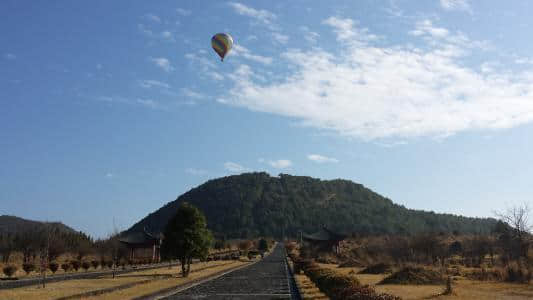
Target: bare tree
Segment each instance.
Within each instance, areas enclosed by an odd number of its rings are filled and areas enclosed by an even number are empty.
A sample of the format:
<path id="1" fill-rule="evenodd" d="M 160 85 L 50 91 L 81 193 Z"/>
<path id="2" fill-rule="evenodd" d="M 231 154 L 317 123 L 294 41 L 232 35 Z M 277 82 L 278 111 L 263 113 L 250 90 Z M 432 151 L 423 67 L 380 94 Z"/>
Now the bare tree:
<path id="1" fill-rule="evenodd" d="M 527 253 L 529 246 L 528 242 L 528 238 L 533 228 L 530 218 L 531 209 L 527 203 L 509 208 L 504 212 L 495 212 L 496 216 L 500 218 L 500 220 L 510 226 L 512 230 L 512 238 L 518 243 L 518 247 L 519 251 L 518 255 L 523 257 L 527 257 Z"/>

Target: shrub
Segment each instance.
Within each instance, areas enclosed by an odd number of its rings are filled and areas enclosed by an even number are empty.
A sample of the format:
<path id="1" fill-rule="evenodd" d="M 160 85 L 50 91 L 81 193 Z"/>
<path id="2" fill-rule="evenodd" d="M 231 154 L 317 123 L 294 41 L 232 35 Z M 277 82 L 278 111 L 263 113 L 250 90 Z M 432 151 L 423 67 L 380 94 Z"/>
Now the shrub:
<path id="1" fill-rule="evenodd" d="M 28 274 L 35 270 L 35 264 L 31 263 L 25 263 L 22 265 L 22 269 L 27 273 L 25 274 L 30 275 Z"/>
<path id="2" fill-rule="evenodd" d="M 54 262 L 50 262 L 49 264 L 49 268 L 54 275 L 57 271 L 59 267 L 58 263 Z"/>
<path id="3" fill-rule="evenodd" d="M 532 274 L 531 270 L 528 270 L 518 265 L 514 264 L 506 267 L 504 271 L 505 281 L 512 282 L 524 283 L 528 283 L 531 279 Z"/>
<path id="4" fill-rule="evenodd" d="M 98 261 L 94 260 L 90 262 L 92 263 L 91 264 L 94 269 L 97 269 L 100 264 Z"/>
<path id="5" fill-rule="evenodd" d="M 319 289 L 331 299 L 356 300 L 397 300 L 401 298 L 387 294 L 379 294 L 371 287 L 367 285 L 363 286 L 360 283 L 354 276 L 339 274 L 332 270 L 319 267 L 316 263 L 305 261 L 303 263 L 305 274 L 316 284 Z"/>
<path id="6" fill-rule="evenodd" d="M 80 262 L 76 260 L 72 260 L 74 261 L 71 261 L 71 265 L 74 270 L 77 271 L 79 270 L 80 266 Z"/>
<path id="7" fill-rule="evenodd" d="M 87 272 L 90 267 L 90 263 L 86 261 L 83 261 L 81 265 L 83 269 Z"/>
<path id="8" fill-rule="evenodd" d="M 70 270 L 71 266 L 72 265 L 68 263 L 65 263 L 61 264 L 61 268 L 65 271 L 63 272 L 68 272 Z"/>
<path id="9" fill-rule="evenodd" d="M 389 264 L 383 263 L 376 263 L 378 264 L 371 265 L 367 267 L 359 272 L 361 274 L 379 274 L 390 273 L 392 270 L 391 266 Z"/>
<path id="10" fill-rule="evenodd" d="M 113 266 L 113 261 L 107 261 L 106 263 L 107 267 L 111 269 Z"/>
<path id="11" fill-rule="evenodd" d="M 399 271 L 398 271 L 383 279 L 379 284 L 414 284 L 418 285 L 429 284 L 444 284 L 445 281 L 442 275 L 438 272 L 433 270 L 420 267 L 405 267 Z"/>
<path id="12" fill-rule="evenodd" d="M 483 281 L 499 281 L 503 280 L 503 274 L 497 269 L 490 269 L 488 270 L 484 268 L 481 268 L 481 270 L 475 270 L 466 274 L 466 277 L 470 279 L 478 280 Z"/>
<path id="13" fill-rule="evenodd" d="M 340 268 L 349 267 L 362 267 L 365 265 L 356 259 L 350 259 L 340 264 L 339 265 L 338 267 Z"/>
<path id="14" fill-rule="evenodd" d="M 268 251 L 268 243 L 266 239 L 262 238 L 259 241 L 258 246 L 258 250 L 263 252 Z"/>
<path id="15" fill-rule="evenodd" d="M 17 267 L 13 265 L 8 265 L 3 268 L 3 272 L 7 277 L 11 278 L 15 273 L 17 271 Z"/>

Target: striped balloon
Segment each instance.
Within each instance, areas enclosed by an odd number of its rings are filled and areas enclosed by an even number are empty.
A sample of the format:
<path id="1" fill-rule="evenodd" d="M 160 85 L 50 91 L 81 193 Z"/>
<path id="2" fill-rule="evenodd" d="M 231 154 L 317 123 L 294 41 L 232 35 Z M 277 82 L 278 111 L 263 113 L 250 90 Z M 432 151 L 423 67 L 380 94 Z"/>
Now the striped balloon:
<path id="1" fill-rule="evenodd" d="M 223 61 L 224 57 L 229 53 L 233 45 L 233 39 L 229 34 L 223 33 L 217 33 L 217 34 L 213 36 L 211 40 L 212 46 L 216 53 L 220 56 L 222 61 Z"/>

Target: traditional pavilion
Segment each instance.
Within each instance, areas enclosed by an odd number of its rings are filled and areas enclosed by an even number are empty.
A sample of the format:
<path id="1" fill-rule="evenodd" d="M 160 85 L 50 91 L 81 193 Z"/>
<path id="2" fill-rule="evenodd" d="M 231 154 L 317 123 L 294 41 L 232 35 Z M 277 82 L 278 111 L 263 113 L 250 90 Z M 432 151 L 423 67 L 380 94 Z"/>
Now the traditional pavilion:
<path id="1" fill-rule="evenodd" d="M 319 251 L 339 253 L 340 251 L 340 244 L 347 236 L 330 230 L 323 226 L 319 231 L 312 234 L 303 234 L 302 236 L 303 240 L 311 245 L 311 246 Z"/>
<path id="2" fill-rule="evenodd" d="M 139 260 L 151 260 L 151 262 L 160 262 L 160 248 L 162 239 L 160 234 L 155 235 L 150 233 L 143 229 L 143 231 L 129 232 L 123 235 L 119 240 L 122 244 L 126 245 L 130 251 L 130 255 L 129 259 L 132 261 Z"/>

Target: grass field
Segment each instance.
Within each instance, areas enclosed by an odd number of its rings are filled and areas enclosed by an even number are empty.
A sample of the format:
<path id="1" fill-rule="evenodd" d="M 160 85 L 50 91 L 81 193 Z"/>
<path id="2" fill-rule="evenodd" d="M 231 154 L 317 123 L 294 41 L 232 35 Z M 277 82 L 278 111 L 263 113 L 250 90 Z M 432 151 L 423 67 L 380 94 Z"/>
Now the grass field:
<path id="1" fill-rule="evenodd" d="M 443 285 L 377 285 L 388 274 L 356 274 L 363 268 L 339 268 L 334 264 L 319 264 L 323 267 L 326 267 L 341 273 L 347 274 L 348 273 L 354 274 L 362 284 L 368 284 L 374 286 L 378 292 L 391 294 L 402 297 L 402 299 L 493 299 L 533 299 L 533 285 L 498 282 L 491 282 L 471 280 L 463 277 L 457 276 L 453 283 L 453 288 L 454 294 L 449 296 L 443 296 L 439 294 L 445 289 Z"/>
<path id="2" fill-rule="evenodd" d="M 108 276 L 96 279 L 72 280 L 47 284 L 44 289 L 40 286 L 32 286 L 6 290 L 0 290 L 0 299 L 4 300 L 31 299 L 54 299 L 62 297 L 75 295 L 91 291 L 120 286 L 125 284 L 138 283 L 150 280 L 150 282 L 119 291 L 91 298 L 114 299 L 126 299 L 152 293 L 162 289 L 182 284 L 195 279 L 207 276 L 225 270 L 245 264 L 247 262 L 237 261 L 212 261 L 191 265 L 191 274 L 186 278 L 181 277 L 180 272 L 180 268 L 174 267 L 170 269 L 163 267 L 158 269 L 135 272 L 120 275 L 115 278 Z"/>

